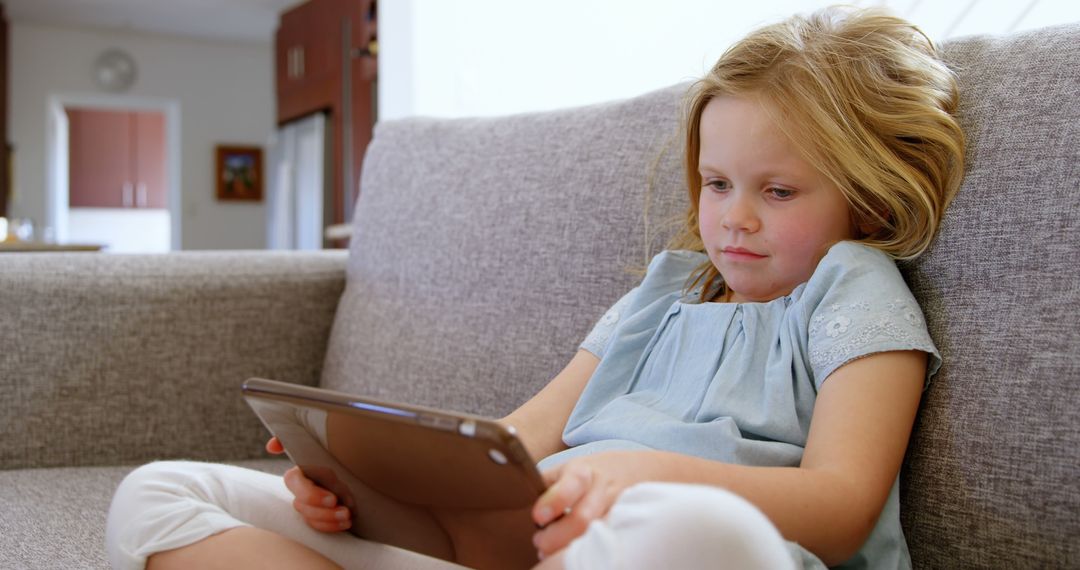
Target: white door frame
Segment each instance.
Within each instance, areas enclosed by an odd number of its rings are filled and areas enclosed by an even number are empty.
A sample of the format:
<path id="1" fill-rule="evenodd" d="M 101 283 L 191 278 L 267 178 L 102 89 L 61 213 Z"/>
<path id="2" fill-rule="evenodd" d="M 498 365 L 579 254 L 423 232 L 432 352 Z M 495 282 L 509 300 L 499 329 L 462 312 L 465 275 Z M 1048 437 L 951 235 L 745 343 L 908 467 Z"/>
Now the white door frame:
<path id="1" fill-rule="evenodd" d="M 104 109 L 150 111 L 161 111 L 165 117 L 165 151 L 166 155 L 165 174 L 168 187 L 167 206 L 170 216 L 170 250 L 182 250 L 182 239 L 181 225 L 182 205 L 181 192 L 180 105 L 178 100 L 120 95 L 90 94 L 55 94 L 49 96 L 47 104 L 46 155 L 46 225 L 54 228 L 56 240 L 62 243 L 68 241 L 69 179 L 68 148 L 69 142 L 69 127 L 65 111 L 65 107 L 82 107 Z"/>

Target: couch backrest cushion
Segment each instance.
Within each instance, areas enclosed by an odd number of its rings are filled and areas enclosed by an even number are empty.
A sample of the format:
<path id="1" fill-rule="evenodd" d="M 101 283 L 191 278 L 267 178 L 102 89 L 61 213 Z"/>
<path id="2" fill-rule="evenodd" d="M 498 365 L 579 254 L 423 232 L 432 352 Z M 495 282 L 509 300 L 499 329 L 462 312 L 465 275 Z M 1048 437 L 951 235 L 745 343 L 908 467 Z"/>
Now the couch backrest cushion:
<path id="1" fill-rule="evenodd" d="M 345 256 L 339 252 L 218 252 L 126 255 L 71 253 L 0 254 L 0 470 L 142 463 L 163 458 L 228 461 L 265 457 L 267 431 L 240 396 L 240 383 L 254 375 L 308 384 L 318 383 L 336 307 L 345 284 Z M 5 518 L 16 516 L 0 496 Z M 0 539 L 0 568 L 8 559 Z M 89 529 L 98 528 L 84 520 L 70 520 Z M 38 566 L 51 565 L 45 558 Z"/>
<path id="2" fill-rule="evenodd" d="M 332 334 L 323 380 L 326 387 L 494 415 L 505 413 L 525 400 L 564 364 L 596 317 L 637 279 L 623 270 L 648 259 L 641 216 L 651 178 L 652 227 L 683 208 L 681 143 L 675 135 L 684 85 L 621 102 L 556 112 L 489 119 L 447 120 L 414 119 L 380 125 L 366 158 L 347 283 Z M 973 37 L 948 43 L 945 52 L 962 79 L 961 119 L 971 144 L 965 183 L 932 249 L 919 261 L 901 266 L 923 307 L 946 362 L 927 393 L 903 475 L 903 520 L 917 567 L 1080 567 L 1080 461 L 1080 397 L 1080 270 L 1079 81 L 1080 25 L 1000 38 Z"/>
<path id="3" fill-rule="evenodd" d="M 554 112 L 485 119 L 414 119 L 380 124 L 366 156 L 354 228 L 346 288 L 332 335 L 323 379 L 326 387 L 491 415 L 506 414 L 537 391 L 569 360 L 595 320 L 639 279 L 629 269 L 647 264 L 644 215 L 646 195 L 653 197 L 650 229 L 682 209 L 681 141 L 676 138 L 684 85 L 628 100 Z M 651 193 L 645 192 L 650 180 L 657 182 Z"/>
<path id="4" fill-rule="evenodd" d="M 1000 38 L 974 37 L 952 41 L 945 46 L 946 57 L 959 72 L 962 95 L 960 117 L 969 141 L 968 165 L 962 189 L 946 215 L 941 233 L 928 253 L 903 269 L 924 310 L 932 333 L 944 355 L 944 365 L 925 398 L 903 477 L 903 518 L 914 560 L 922 567 L 1080 567 L 1080 203 L 1080 24 Z"/>

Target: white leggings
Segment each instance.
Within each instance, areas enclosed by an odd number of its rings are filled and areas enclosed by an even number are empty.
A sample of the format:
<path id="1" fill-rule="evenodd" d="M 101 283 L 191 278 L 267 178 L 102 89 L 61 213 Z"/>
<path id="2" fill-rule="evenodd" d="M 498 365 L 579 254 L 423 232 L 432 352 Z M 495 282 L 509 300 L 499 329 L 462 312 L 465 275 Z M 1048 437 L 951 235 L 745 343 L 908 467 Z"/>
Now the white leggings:
<path id="1" fill-rule="evenodd" d="M 310 529 L 292 507 L 292 496 L 279 476 L 233 466 L 191 462 L 157 462 L 140 467 L 127 476 L 116 491 L 108 516 L 106 538 L 108 559 L 114 569 L 142 569 L 151 554 L 185 546 L 234 527 L 253 526 L 284 535 L 315 550 L 345 568 L 456 569 L 460 566 L 383 544 L 362 540 L 348 533 L 326 533 Z M 568 547 L 564 562 L 567 569 L 707 568 L 772 569 L 795 568 L 795 564 L 779 532 L 754 506 L 734 494 L 712 487 L 647 482 L 625 490 L 605 518 L 593 522 L 585 533 Z"/>

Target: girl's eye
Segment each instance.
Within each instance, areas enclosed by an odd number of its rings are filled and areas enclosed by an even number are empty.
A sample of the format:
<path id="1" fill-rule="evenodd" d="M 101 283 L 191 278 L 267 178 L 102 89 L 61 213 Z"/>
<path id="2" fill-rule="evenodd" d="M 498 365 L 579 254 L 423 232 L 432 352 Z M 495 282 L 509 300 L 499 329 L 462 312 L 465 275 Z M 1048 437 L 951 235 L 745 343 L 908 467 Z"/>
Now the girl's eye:
<path id="1" fill-rule="evenodd" d="M 787 189 L 774 187 L 769 189 L 768 192 L 778 199 L 784 200 L 793 197 L 794 193 L 793 191 Z"/>
<path id="2" fill-rule="evenodd" d="M 730 186 L 728 182 L 724 180 L 711 180 L 706 183 L 706 186 L 716 191 L 726 191 L 730 189 Z"/>

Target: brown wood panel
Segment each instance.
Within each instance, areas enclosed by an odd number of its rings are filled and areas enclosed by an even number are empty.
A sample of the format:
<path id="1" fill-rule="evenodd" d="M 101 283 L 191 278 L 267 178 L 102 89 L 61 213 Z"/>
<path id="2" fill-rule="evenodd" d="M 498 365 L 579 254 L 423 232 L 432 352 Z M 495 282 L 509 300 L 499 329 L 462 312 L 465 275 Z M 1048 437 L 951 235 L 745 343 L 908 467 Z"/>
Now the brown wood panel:
<path id="1" fill-rule="evenodd" d="M 7 120 L 8 102 L 8 23 L 3 4 L 0 4 L 0 217 L 7 217 L 8 198 L 10 194 L 11 180 L 10 164 L 11 158 L 11 148 L 8 142 L 8 125 Z M 1 241 L 5 236 L 0 236 Z"/>
<path id="2" fill-rule="evenodd" d="M 134 124 L 130 113 L 123 111 L 108 111 L 84 109 L 68 109 L 69 127 L 69 203 L 71 207 L 105 207 L 112 208 L 129 207 L 134 203 L 133 148 L 131 141 Z"/>
<path id="3" fill-rule="evenodd" d="M 340 81 L 336 78 L 329 78 L 319 82 L 312 82 L 300 87 L 278 95 L 278 125 L 318 112 L 329 111 L 332 116 L 340 98 Z"/>
<path id="4" fill-rule="evenodd" d="M 298 29 L 294 26 L 286 26 L 284 23 L 284 15 L 281 24 L 275 32 L 275 90 L 279 94 L 288 89 L 291 81 L 290 74 L 291 66 L 289 50 L 294 46 L 300 44 L 297 37 Z"/>
<path id="5" fill-rule="evenodd" d="M 318 81 L 340 76 L 341 42 L 340 8 L 331 2 L 309 2 L 312 14 L 302 30 L 305 48 L 304 53 L 304 81 Z"/>
<path id="6" fill-rule="evenodd" d="M 278 98 L 278 123 L 284 122 L 334 106 L 340 96 L 341 28 L 338 13 L 339 6 L 328 0 L 306 2 L 282 14 L 280 25 L 275 37 L 276 79 Z"/>

